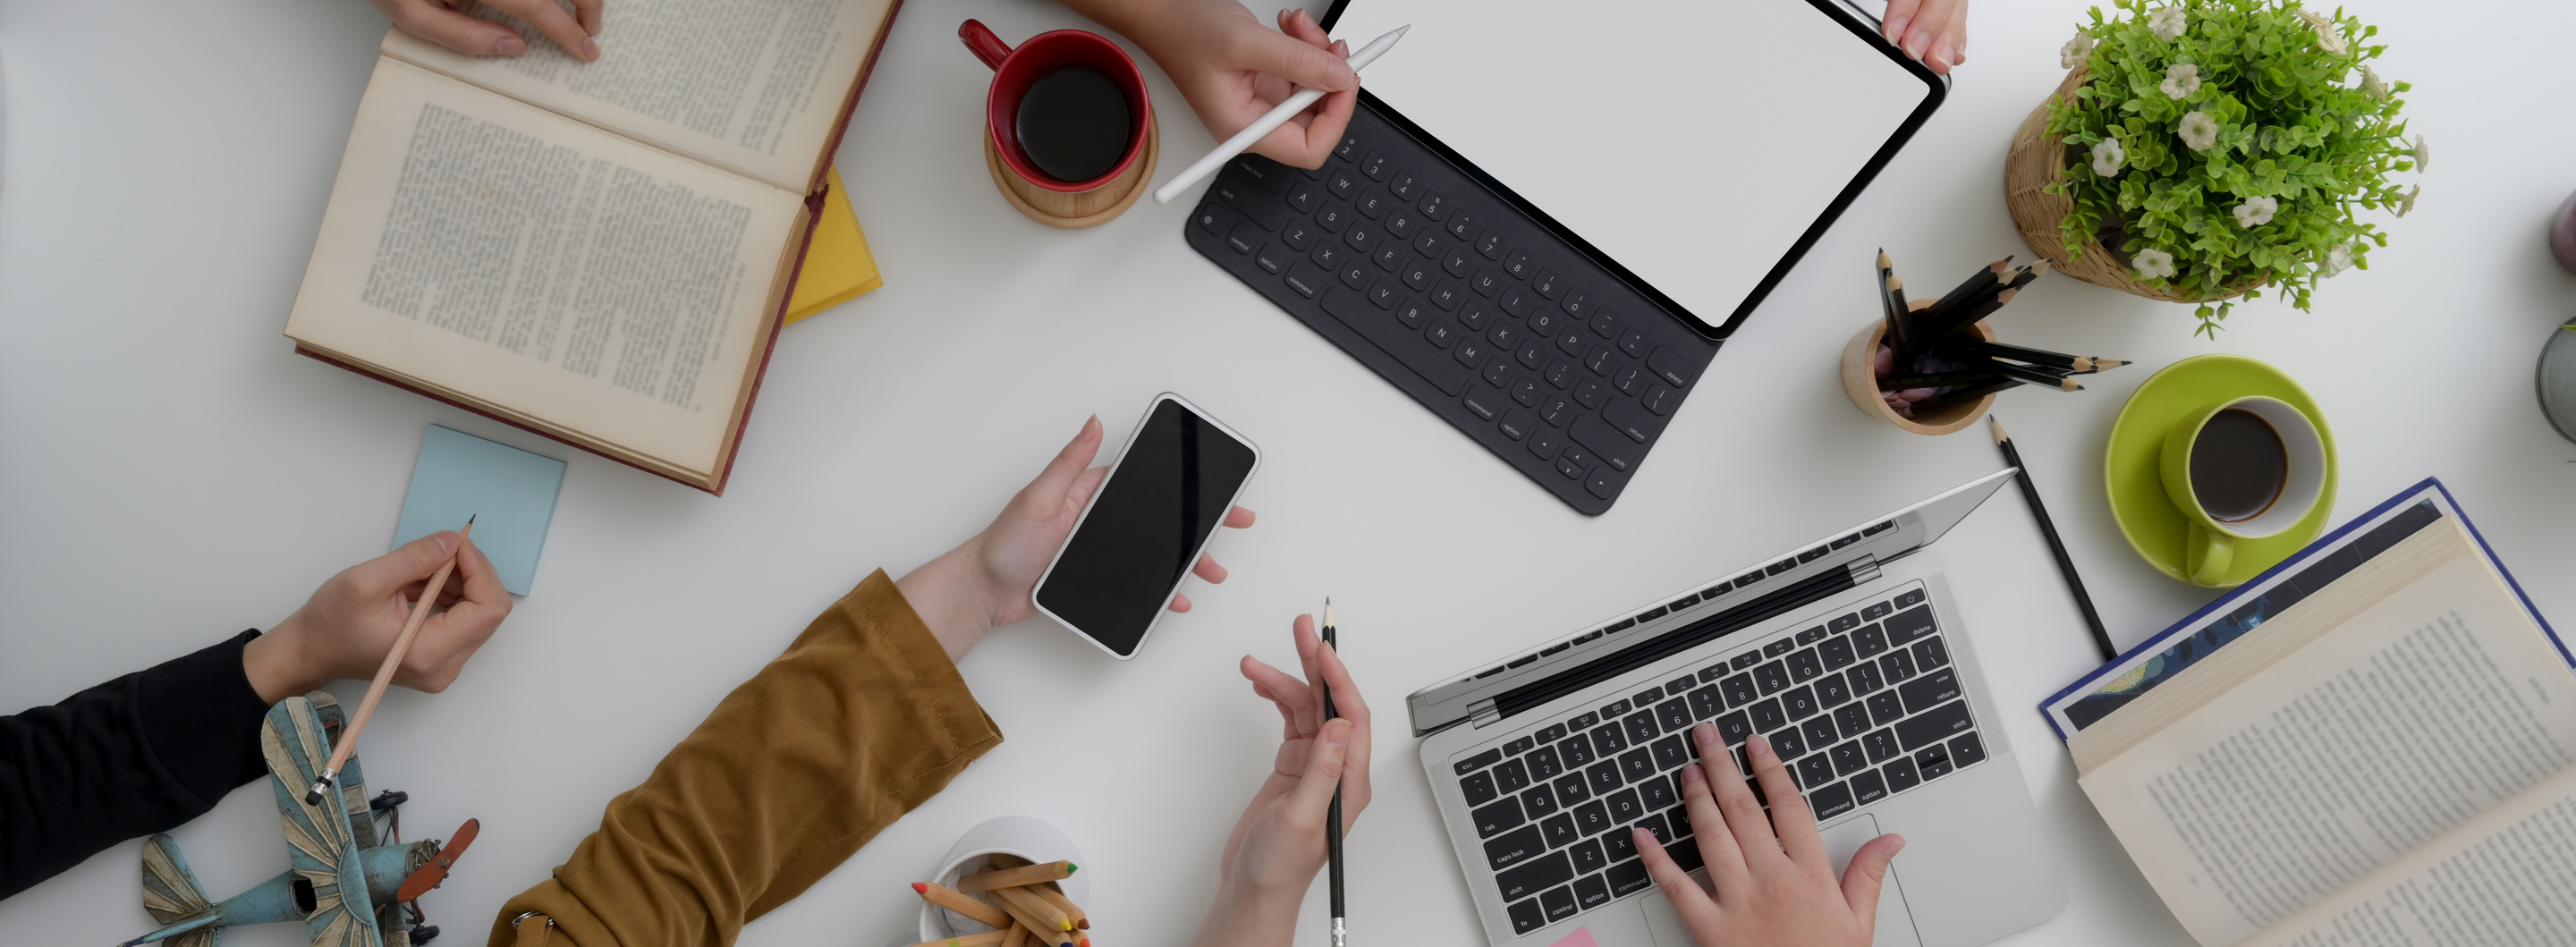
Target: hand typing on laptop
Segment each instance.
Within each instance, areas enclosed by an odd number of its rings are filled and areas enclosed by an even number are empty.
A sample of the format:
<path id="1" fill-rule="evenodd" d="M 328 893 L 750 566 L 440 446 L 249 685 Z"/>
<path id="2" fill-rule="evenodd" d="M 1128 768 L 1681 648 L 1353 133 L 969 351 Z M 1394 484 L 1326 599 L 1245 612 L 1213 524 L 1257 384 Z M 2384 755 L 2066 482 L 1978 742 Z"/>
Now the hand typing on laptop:
<path id="1" fill-rule="evenodd" d="M 374 6 L 405 32 L 468 55 L 522 56 L 527 50 L 527 40 L 508 26 L 465 13 L 470 0 L 371 0 Z M 603 0 L 572 0 L 570 12 L 555 0 L 480 0 L 494 9 L 520 18 L 582 62 L 597 60 L 601 51 L 591 38 L 601 32 Z"/>
<path id="2" fill-rule="evenodd" d="M 1328 92 L 1314 107 L 1273 131 L 1251 149 L 1254 153 L 1299 167 L 1318 168 L 1342 137 L 1356 102 L 1357 76 L 1344 61 L 1350 47 L 1332 40 L 1312 16 L 1301 10 L 1281 10 L 1276 31 L 1266 28 L 1237 0 L 1062 0 L 1063 4 L 1135 42 L 1171 77 L 1207 129 L 1218 139 L 1227 139 L 1305 86 Z"/>
<path id="3" fill-rule="evenodd" d="M 1704 722 L 1691 730 L 1701 763 L 1683 768 L 1683 797 L 1693 825 L 1725 827 L 1725 831 L 1701 831 L 1696 835 L 1714 893 L 1692 879 L 1645 829 L 1636 829 L 1634 843 L 1659 887 L 1701 947 L 1864 947 L 1872 942 L 1881 884 L 1904 839 L 1896 834 L 1882 835 L 1861 847 L 1837 882 L 1812 811 L 1769 741 L 1755 734 L 1744 745 L 1761 795 L 1749 787 L 1715 727 Z"/>
<path id="4" fill-rule="evenodd" d="M 1305 675 L 1302 680 L 1246 655 L 1240 669 L 1259 695 L 1274 702 L 1286 725 L 1274 765 L 1230 835 L 1221 857 L 1219 890 L 1193 943 L 1202 947 L 1285 947 L 1292 942 L 1300 904 L 1326 860 L 1324 825 L 1335 787 L 1342 788 L 1345 833 L 1369 803 L 1370 712 L 1336 652 L 1318 639 L 1312 615 L 1296 618 L 1292 632 Z M 1322 720 L 1323 691 L 1328 686 L 1339 718 Z"/>

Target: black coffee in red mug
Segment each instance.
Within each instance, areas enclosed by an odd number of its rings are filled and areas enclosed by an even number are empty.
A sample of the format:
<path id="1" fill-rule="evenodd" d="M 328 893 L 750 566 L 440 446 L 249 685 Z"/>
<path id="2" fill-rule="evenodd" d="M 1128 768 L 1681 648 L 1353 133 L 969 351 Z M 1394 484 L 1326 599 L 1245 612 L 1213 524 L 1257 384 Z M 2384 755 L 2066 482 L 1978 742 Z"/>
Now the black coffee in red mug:
<path id="1" fill-rule="evenodd" d="M 1093 68 L 1076 65 L 1054 69 L 1033 82 L 1020 100 L 1015 123 L 1020 146 L 1037 169 L 1062 182 L 1087 181 L 1101 176 L 1115 168 L 1127 151 L 1132 119 L 1125 93 L 1107 75 Z"/>

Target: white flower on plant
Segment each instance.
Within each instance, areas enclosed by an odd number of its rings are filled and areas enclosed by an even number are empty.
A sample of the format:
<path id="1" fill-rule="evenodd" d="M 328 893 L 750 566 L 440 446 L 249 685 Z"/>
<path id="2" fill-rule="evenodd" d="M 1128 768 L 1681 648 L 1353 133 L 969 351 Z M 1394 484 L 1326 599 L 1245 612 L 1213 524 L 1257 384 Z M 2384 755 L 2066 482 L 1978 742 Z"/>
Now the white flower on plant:
<path id="1" fill-rule="evenodd" d="M 2214 146 L 2219 129 L 2217 122 L 2207 112 L 2196 110 L 2183 115 L 2176 130 L 2187 146 L 2195 151 L 2206 151 Z"/>
<path id="2" fill-rule="evenodd" d="M 2125 152 L 2116 139 L 2105 138 L 2094 146 L 2091 151 L 2092 167 L 2096 174 L 2105 177 L 2116 177 L 2125 165 Z"/>
<path id="3" fill-rule="evenodd" d="M 2414 142 L 2411 152 L 2416 164 L 2415 170 L 2422 171 L 2429 167 L 2429 147 L 2426 138 L 2422 135 L 2417 135 Z"/>
<path id="4" fill-rule="evenodd" d="M 2401 218 L 2407 215 L 2412 210 L 2421 191 L 2421 187 L 2418 183 L 2399 199 L 2396 209 L 2396 215 Z"/>
<path id="5" fill-rule="evenodd" d="M 2231 211 L 2241 228 L 2248 229 L 2271 222 L 2278 208 L 2277 198 L 2267 196 L 2250 197 Z"/>
<path id="6" fill-rule="evenodd" d="M 2329 250 L 2323 275 L 2331 277 L 2350 268 L 2353 264 L 2353 253 L 2356 241 L 2348 240 L 2333 246 Z"/>
<path id="7" fill-rule="evenodd" d="M 2183 35 L 2187 29 L 2187 18 L 2184 9 L 2178 6 L 2166 6 L 2155 11 L 2148 17 L 2148 26 L 2151 33 L 2164 40 L 2171 41 Z"/>
<path id="8" fill-rule="evenodd" d="M 2176 275 L 2177 271 L 2174 258 L 2171 253 L 2157 249 L 2144 249 L 2135 253 L 2132 258 L 2133 265 L 2141 278 L 2154 279 L 2160 278 L 2169 279 Z"/>
<path id="9" fill-rule="evenodd" d="M 2202 83 L 2197 64 L 2188 63 L 2170 65 L 2159 88 L 2168 97 L 2178 101 L 2188 98 L 2201 89 Z"/>
<path id="10" fill-rule="evenodd" d="M 2303 8 L 2297 8 L 2295 14 L 2312 26 L 2317 35 L 2319 48 L 2331 54 L 2341 55 L 2348 51 L 2348 45 L 2333 19 L 2325 15 Z"/>
<path id="11" fill-rule="evenodd" d="M 2385 99 L 2389 97 L 2389 87 L 2375 73 L 2369 66 L 2365 65 L 2362 70 L 2363 76 L 2362 88 L 2366 94 L 2378 99 Z"/>
<path id="12" fill-rule="evenodd" d="M 2085 60 L 2095 45 L 2095 40 L 2090 34 L 2079 29 L 2075 36 L 2060 48 L 2061 68 L 2071 69 Z"/>

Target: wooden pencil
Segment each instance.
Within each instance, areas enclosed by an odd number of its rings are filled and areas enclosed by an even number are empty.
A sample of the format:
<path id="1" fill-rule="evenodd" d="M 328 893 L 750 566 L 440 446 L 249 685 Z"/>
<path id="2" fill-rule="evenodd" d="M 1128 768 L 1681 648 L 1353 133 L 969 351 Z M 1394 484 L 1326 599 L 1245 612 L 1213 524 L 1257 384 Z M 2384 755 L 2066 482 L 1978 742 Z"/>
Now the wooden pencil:
<path id="1" fill-rule="evenodd" d="M 990 892 L 1006 912 L 1030 926 L 1032 930 L 1052 935 L 1075 930 L 1071 919 L 1055 907 L 1024 888 L 996 888 Z"/>
<path id="2" fill-rule="evenodd" d="M 920 943 L 914 947 L 999 947 L 1007 942 L 1007 932 L 1000 930 L 990 932 L 970 935 L 963 935 Z"/>
<path id="3" fill-rule="evenodd" d="M 1994 416 L 1989 415 L 1990 431 L 2007 464 L 2018 471 L 2015 478 L 2059 569 L 2079 609 L 2097 649 L 2106 662 L 2117 660 L 2118 653 L 2041 499 L 2032 475 L 2006 430 Z"/>
<path id="4" fill-rule="evenodd" d="M 940 885 L 928 883 L 913 883 L 913 890 L 926 901 L 991 927 L 1003 928 L 1014 922 L 1011 916 L 993 905 Z"/>
<path id="5" fill-rule="evenodd" d="M 1014 923 L 1007 928 L 1000 947 L 1026 947 L 1033 942 L 1031 932 L 1026 928 Z"/>
<path id="6" fill-rule="evenodd" d="M 341 767 L 346 763 L 385 691 L 453 571 L 456 561 L 472 531 L 477 513 L 462 528 L 457 548 L 428 580 L 408 619 L 379 668 L 361 702 L 338 738 L 326 763 L 305 795 L 306 805 L 320 805 L 324 794 L 332 786 Z"/>
<path id="7" fill-rule="evenodd" d="M 1069 861 L 1056 861 L 1045 863 L 990 870 L 960 879 L 957 890 L 970 893 L 996 888 L 1023 886 L 1059 880 L 1072 874 L 1079 868 Z"/>
<path id="8" fill-rule="evenodd" d="M 1033 893 L 1067 915 L 1077 930 L 1088 929 L 1090 925 L 1087 913 L 1062 893 L 1055 884 L 1041 884 L 1023 886 L 1025 890 Z"/>

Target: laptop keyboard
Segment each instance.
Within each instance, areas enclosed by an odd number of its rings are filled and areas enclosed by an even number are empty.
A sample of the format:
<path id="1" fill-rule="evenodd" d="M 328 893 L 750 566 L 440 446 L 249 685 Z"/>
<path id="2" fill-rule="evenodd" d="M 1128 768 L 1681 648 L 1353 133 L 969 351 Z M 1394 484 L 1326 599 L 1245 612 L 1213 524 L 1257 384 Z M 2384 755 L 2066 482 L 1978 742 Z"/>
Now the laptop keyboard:
<path id="1" fill-rule="evenodd" d="M 1654 887 L 1626 828 L 1647 828 L 1685 871 L 1704 865 L 1681 795 L 1680 768 L 1698 757 L 1687 731 L 1701 721 L 1713 722 L 1743 768 L 1746 735 L 1760 732 L 1772 743 L 1820 821 L 1841 816 L 1981 762 L 1987 757 L 1949 653 L 1922 589 L 1915 588 L 1739 654 L 1569 718 L 1541 721 L 1453 764 L 1482 847 L 1483 877 L 1470 883 L 1496 885 L 1517 936 Z"/>
<path id="2" fill-rule="evenodd" d="M 1308 172 L 1249 154 L 1229 163 L 1184 230 L 1191 246 L 1371 368 L 1576 510 L 1595 515 L 1609 510 L 1709 361 L 1717 347 L 1364 106 L 1352 118 L 1348 135 L 1323 168 Z"/>

